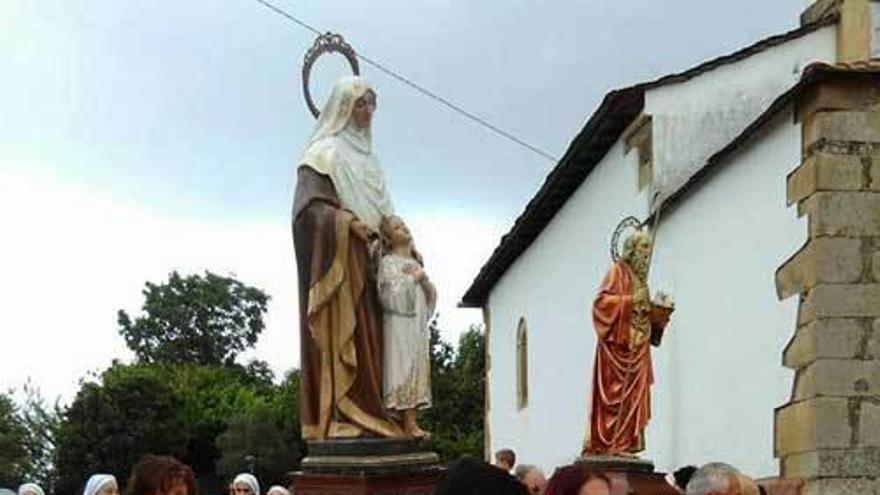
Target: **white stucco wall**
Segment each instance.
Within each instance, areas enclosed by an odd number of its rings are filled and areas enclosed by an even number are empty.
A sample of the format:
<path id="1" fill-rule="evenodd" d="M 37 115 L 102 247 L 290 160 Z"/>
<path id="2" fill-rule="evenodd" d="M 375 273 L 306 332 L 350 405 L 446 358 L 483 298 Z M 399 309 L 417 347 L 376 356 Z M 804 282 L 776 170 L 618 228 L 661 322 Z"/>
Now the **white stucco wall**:
<path id="1" fill-rule="evenodd" d="M 785 402 L 793 381 L 790 372 L 781 366 L 781 352 L 794 329 L 797 301 L 778 302 L 774 293 L 773 271 L 806 240 L 806 227 L 785 204 L 785 177 L 800 160 L 800 127 L 787 110 L 662 219 L 651 279 L 652 289 L 669 291 L 680 306 L 663 347 L 656 351 L 653 418 L 648 430 L 648 456 L 664 471 L 712 460 L 730 461 L 756 477 L 778 472 L 772 451 L 773 409 Z M 585 432 L 595 339 L 590 314 L 592 297 L 610 261 L 608 245 L 613 228 L 625 215 L 647 216 L 648 192 L 637 193 L 637 157 L 617 143 L 525 253 L 507 271 L 489 295 L 490 335 L 489 408 L 490 450 L 513 447 L 521 462 L 537 464 L 549 470 L 578 456 Z M 655 166 L 683 181 L 751 121 L 796 80 L 809 61 L 833 57 L 833 29 L 829 27 L 731 66 L 713 70 L 691 81 L 653 90 L 646 96 L 646 111 L 654 116 Z M 529 333 L 529 407 L 516 410 L 516 327 L 521 316 L 527 318 Z"/>
<path id="2" fill-rule="evenodd" d="M 783 113 L 748 147 L 695 190 L 661 220 L 651 276 L 652 290 L 663 290 L 673 295 L 678 307 L 665 342 L 653 355 L 657 382 L 654 388 L 652 425 L 648 432 L 648 457 L 656 459 L 665 469 L 720 460 L 731 463 L 754 476 L 767 476 L 779 473 L 773 454 L 773 409 L 787 401 L 793 382 L 793 374 L 781 365 L 782 351 L 795 330 L 797 298 L 777 302 L 774 281 L 775 270 L 806 241 L 806 223 L 785 205 L 785 177 L 800 162 L 800 126 L 792 122 L 791 110 Z"/>
<path id="3" fill-rule="evenodd" d="M 799 38 L 771 48 L 733 64 L 724 65 L 685 82 L 660 87 L 646 94 L 645 113 L 652 116 L 654 143 L 654 185 L 665 198 L 676 191 L 712 155 L 728 143 L 753 121 L 779 96 L 798 82 L 804 69 L 813 62 L 825 62 L 834 63 L 836 55 L 836 26 L 829 26 Z"/>

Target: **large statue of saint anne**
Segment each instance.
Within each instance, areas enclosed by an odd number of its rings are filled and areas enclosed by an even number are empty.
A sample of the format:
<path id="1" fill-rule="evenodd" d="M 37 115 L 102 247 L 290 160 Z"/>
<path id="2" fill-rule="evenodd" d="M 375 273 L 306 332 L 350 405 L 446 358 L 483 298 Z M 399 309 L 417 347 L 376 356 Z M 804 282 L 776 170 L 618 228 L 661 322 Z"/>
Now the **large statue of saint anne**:
<path id="1" fill-rule="evenodd" d="M 337 82 L 321 114 L 298 168 L 293 211 L 293 233 L 299 278 L 301 365 L 301 413 L 302 436 L 309 440 L 377 435 L 387 437 L 403 436 L 403 430 L 388 414 L 383 404 L 383 356 L 382 313 L 370 264 L 370 246 L 384 216 L 394 214 L 379 162 L 372 151 L 370 124 L 376 101 L 376 94 L 360 77 L 346 77 Z"/>

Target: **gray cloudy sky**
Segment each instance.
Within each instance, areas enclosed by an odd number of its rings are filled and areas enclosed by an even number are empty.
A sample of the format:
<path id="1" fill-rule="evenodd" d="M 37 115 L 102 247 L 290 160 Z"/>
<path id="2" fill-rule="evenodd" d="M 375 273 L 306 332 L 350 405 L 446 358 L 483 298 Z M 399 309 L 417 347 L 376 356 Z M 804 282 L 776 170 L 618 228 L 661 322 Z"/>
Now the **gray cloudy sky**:
<path id="1" fill-rule="evenodd" d="M 5 357 L 0 364 L 0 387 L 19 386 L 29 375 L 49 395 L 71 396 L 80 377 L 128 355 L 115 331 L 115 311 L 140 307 L 140 288 L 145 280 L 161 281 L 170 270 L 231 272 L 273 294 L 268 327 L 255 353 L 280 371 L 297 365 L 295 278 L 288 226 L 295 162 L 313 123 L 301 97 L 299 63 L 314 36 L 252 0 L 0 0 L 0 217 L 7 240 L 0 245 L 0 298 L 3 302 L 2 339 Z M 311 1 L 273 0 L 276 4 L 319 28 L 343 33 L 356 49 L 558 157 L 608 90 L 679 70 L 794 27 L 806 0 L 718 0 L 462 1 L 441 0 Z M 554 164 L 486 131 L 366 65 L 362 73 L 376 86 L 380 102 L 373 135 L 399 212 L 412 224 L 442 293 L 440 308 L 446 335 L 451 340 L 479 314 L 452 308 L 471 278 Z M 330 56 L 320 61 L 313 86 L 320 95 L 345 66 Z"/>

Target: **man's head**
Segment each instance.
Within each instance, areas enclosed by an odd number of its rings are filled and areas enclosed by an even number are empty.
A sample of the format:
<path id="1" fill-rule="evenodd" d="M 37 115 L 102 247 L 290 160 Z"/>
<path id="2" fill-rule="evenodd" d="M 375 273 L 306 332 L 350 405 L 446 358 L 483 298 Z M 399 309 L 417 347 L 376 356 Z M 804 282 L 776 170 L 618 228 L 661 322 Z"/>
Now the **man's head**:
<path id="1" fill-rule="evenodd" d="M 620 472 L 605 472 L 606 475 L 609 481 L 611 495 L 631 495 L 633 492 L 629 479 L 626 473 Z"/>
<path id="2" fill-rule="evenodd" d="M 507 471 L 510 471 L 516 463 L 516 456 L 513 450 L 509 449 L 501 449 L 495 453 L 495 465 Z"/>
<path id="3" fill-rule="evenodd" d="M 641 278 L 646 277 L 652 246 L 652 239 L 646 229 L 638 229 L 625 239 L 621 259 L 630 266 L 635 273 Z"/>
<path id="4" fill-rule="evenodd" d="M 547 483 L 546 479 L 542 471 L 533 465 L 520 465 L 515 468 L 514 474 L 526 487 L 530 495 L 539 495 L 543 494 Z"/>
<path id="5" fill-rule="evenodd" d="M 686 495 L 758 495 L 758 487 L 751 479 L 743 475 L 734 467 L 724 463 L 708 463 L 699 468 L 693 475 L 687 485 Z"/>
<path id="6" fill-rule="evenodd" d="M 599 473 L 591 472 L 586 472 L 586 478 L 576 495 L 612 495 L 611 488 L 611 482 L 607 477 Z"/>

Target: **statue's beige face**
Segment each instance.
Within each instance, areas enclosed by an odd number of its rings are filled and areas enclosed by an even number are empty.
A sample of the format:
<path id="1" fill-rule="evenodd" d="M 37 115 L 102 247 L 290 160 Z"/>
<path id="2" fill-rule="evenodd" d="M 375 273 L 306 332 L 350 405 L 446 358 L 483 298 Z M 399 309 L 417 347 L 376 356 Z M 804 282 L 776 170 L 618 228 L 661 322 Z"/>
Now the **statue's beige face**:
<path id="1" fill-rule="evenodd" d="M 376 95 L 372 90 L 368 90 L 365 94 L 356 100 L 352 112 L 352 119 L 357 127 L 363 129 L 370 128 L 372 117 L 376 109 Z"/>
<path id="2" fill-rule="evenodd" d="M 638 232 L 628 239 L 624 257 L 626 261 L 637 275 L 644 277 L 647 273 L 652 246 L 651 238 L 646 232 Z"/>
<path id="3" fill-rule="evenodd" d="M 395 216 L 390 218 L 388 221 L 389 233 L 392 246 L 408 246 L 412 239 L 411 234 L 408 228 L 402 220 Z"/>

